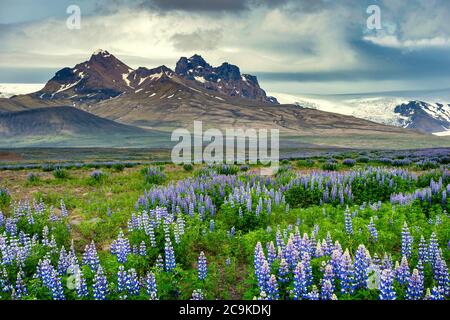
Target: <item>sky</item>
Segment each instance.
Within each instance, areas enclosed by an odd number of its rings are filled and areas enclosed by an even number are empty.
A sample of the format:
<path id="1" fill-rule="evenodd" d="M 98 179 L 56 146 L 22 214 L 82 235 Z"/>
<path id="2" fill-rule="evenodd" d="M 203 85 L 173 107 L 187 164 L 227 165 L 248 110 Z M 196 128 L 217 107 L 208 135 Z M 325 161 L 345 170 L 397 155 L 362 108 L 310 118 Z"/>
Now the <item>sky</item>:
<path id="1" fill-rule="evenodd" d="M 325 94 L 450 88 L 450 0 L 196 0 L 0 0 L 0 82 L 45 83 L 57 70 L 87 60 L 93 51 L 99 48 L 107 50 L 132 67 L 154 67 L 164 64 L 173 68 L 179 57 L 200 54 L 214 67 L 225 61 L 239 66 L 242 72 L 257 75 L 261 85 L 266 91 L 296 94 L 316 93 Z M 66 23 L 71 14 L 66 11 L 71 4 L 80 8 L 80 29 L 68 28 Z M 379 10 L 379 16 L 373 14 L 374 4 Z M 372 28 L 377 17 L 380 23 L 376 28 Z"/>

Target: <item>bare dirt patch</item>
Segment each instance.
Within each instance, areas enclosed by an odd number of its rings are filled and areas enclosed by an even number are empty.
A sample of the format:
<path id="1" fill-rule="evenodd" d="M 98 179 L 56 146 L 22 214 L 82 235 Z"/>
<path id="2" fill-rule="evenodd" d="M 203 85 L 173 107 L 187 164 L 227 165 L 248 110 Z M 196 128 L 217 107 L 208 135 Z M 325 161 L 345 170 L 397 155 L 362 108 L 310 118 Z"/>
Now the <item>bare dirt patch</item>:
<path id="1" fill-rule="evenodd" d="M 21 155 L 11 151 L 0 151 L 0 161 L 14 161 L 23 160 L 22 156 Z"/>

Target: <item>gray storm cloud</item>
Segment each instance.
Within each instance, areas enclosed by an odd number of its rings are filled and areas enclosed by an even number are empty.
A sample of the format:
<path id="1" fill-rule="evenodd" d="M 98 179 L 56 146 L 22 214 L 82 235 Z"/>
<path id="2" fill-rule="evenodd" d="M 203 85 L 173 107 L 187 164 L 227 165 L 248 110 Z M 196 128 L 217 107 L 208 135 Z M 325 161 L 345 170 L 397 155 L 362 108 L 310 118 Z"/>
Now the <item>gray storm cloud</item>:
<path id="1" fill-rule="evenodd" d="M 66 12 L 36 20 L 30 10 L 28 22 L 0 24 L 0 68 L 58 68 L 72 65 L 88 57 L 91 52 L 99 47 L 109 50 L 132 66 L 154 67 L 162 63 L 172 67 L 179 57 L 200 52 L 213 65 L 226 61 L 239 65 L 245 72 L 264 73 L 265 79 L 298 83 L 309 81 L 348 81 L 372 78 L 377 81 L 398 79 L 412 81 L 418 74 L 432 81 L 434 76 L 442 77 L 443 71 L 450 69 L 450 23 L 450 0 L 380 0 L 376 2 L 381 8 L 382 30 L 368 30 L 366 26 L 367 6 L 374 3 L 370 0 L 344 0 L 340 1 L 324 0 L 222 0 L 205 1 L 195 0 L 141 0 L 125 1 L 121 0 L 88 2 L 80 0 L 79 4 L 82 10 L 82 29 L 74 31 L 65 27 Z M 44 5 L 51 0 L 44 0 L 39 3 Z"/>

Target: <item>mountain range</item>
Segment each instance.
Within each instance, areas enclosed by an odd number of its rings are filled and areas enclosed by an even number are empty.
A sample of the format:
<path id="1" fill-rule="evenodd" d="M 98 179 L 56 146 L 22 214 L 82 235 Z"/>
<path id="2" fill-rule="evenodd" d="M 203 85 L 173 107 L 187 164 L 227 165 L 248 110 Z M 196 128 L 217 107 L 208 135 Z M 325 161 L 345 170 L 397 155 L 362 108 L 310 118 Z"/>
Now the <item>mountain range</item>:
<path id="1" fill-rule="evenodd" d="M 86 139 L 101 137 L 101 145 L 109 146 L 108 137 L 112 135 L 119 141 L 134 141 L 133 145 L 147 144 L 159 141 L 153 137 L 169 134 L 176 127 L 191 127 L 194 120 L 202 120 L 204 128 L 276 128 L 280 130 L 280 135 L 290 141 L 322 145 L 363 147 L 418 146 L 422 143 L 427 146 L 447 144 L 449 140 L 443 140 L 418 131 L 429 124 L 416 126 L 424 115 L 415 108 L 426 108 L 422 104 L 401 106 L 396 110 L 403 116 L 414 120 L 401 128 L 375 122 L 353 116 L 320 110 L 314 107 L 297 103 L 282 104 L 275 98 L 266 94 L 259 84 L 256 76 L 241 73 L 239 67 L 226 62 L 214 68 L 199 55 L 180 58 L 174 70 L 164 66 L 149 69 L 144 67 L 133 69 L 105 50 L 97 50 L 84 62 L 57 71 L 41 90 L 28 94 L 22 94 L 0 99 L 0 146 L 14 147 L 19 141 L 21 146 L 40 146 L 57 137 L 61 142 L 67 137 L 67 144 L 86 145 Z M 437 126 L 446 126 L 444 118 L 433 123 L 432 131 Z M 73 137 L 83 137 L 83 142 Z M 35 137 L 40 137 L 37 144 Z"/>
<path id="2" fill-rule="evenodd" d="M 279 98 L 282 103 L 291 103 L 308 108 L 354 116 L 360 118 L 388 125 L 414 129 L 427 133 L 432 133 L 436 135 L 450 135 L 450 94 L 450 90 L 436 90 L 430 91 L 412 92 L 414 91 L 359 94 L 319 95 L 293 95 L 278 93 L 273 93 Z"/>

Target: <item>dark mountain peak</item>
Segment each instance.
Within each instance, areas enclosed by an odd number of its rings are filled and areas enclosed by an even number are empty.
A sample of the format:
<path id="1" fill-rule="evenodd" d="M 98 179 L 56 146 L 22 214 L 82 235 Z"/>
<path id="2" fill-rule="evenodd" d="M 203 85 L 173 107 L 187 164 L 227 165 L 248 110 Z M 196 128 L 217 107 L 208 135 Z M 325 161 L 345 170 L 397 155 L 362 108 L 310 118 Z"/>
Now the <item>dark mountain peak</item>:
<path id="1" fill-rule="evenodd" d="M 106 56 L 106 57 L 110 56 L 110 53 L 106 50 L 100 49 L 98 49 L 93 52 L 92 56 Z"/>
<path id="2" fill-rule="evenodd" d="M 241 75 L 239 67 L 238 67 L 227 62 L 223 62 L 221 66 L 217 67 L 218 76 L 223 80 L 228 81 L 237 81 L 241 80 Z"/>
<path id="3" fill-rule="evenodd" d="M 177 75 L 187 80 L 196 81 L 197 85 L 201 86 L 208 90 L 215 91 L 228 96 L 260 101 L 265 103 L 278 104 L 277 98 L 267 97 L 265 91 L 260 87 L 256 76 L 245 74 L 241 75 L 240 69 L 238 66 L 225 62 L 217 67 L 213 67 L 209 64 L 200 55 L 196 54 L 189 58 L 184 57 L 180 58 L 176 65 L 175 72 Z"/>
<path id="4" fill-rule="evenodd" d="M 206 67 L 210 66 L 204 59 L 201 55 L 195 54 L 188 59 L 187 60 L 191 63 L 198 66 Z"/>
<path id="5" fill-rule="evenodd" d="M 98 49 L 93 53 L 88 61 L 88 62 L 92 63 L 93 62 L 102 62 L 107 61 L 109 62 L 115 60 L 119 60 L 116 58 L 107 51 L 105 50 Z"/>
<path id="6" fill-rule="evenodd" d="M 129 75 L 133 70 L 128 66 L 107 51 L 99 49 L 92 54 L 89 60 L 78 64 L 72 68 L 64 68 L 58 71 L 53 78 L 49 80 L 43 89 L 33 94 L 40 99 L 69 99 L 75 102 L 97 101 L 114 97 L 128 90 L 131 90 L 130 83 L 128 79 Z"/>
<path id="7" fill-rule="evenodd" d="M 161 72 L 167 74 L 172 74 L 174 71 L 166 66 L 165 65 L 161 65 L 161 66 L 151 69 L 152 70 L 156 72 Z"/>
<path id="8" fill-rule="evenodd" d="M 90 58 L 85 64 L 86 67 L 94 65 L 96 67 L 107 69 L 110 71 L 114 70 L 118 70 L 124 73 L 132 69 L 124 63 L 113 55 L 108 52 L 109 51 L 98 49 L 92 54 Z"/>
<path id="9" fill-rule="evenodd" d="M 163 65 L 153 68 L 150 69 L 145 67 L 140 67 L 135 70 L 135 73 L 142 75 L 148 75 L 158 73 L 164 73 L 168 74 L 173 73 L 173 70 L 164 65 Z"/>
<path id="10" fill-rule="evenodd" d="M 143 88 L 148 85 L 153 85 L 155 81 L 159 81 L 164 82 L 170 80 L 174 75 L 174 71 L 164 65 L 155 68 L 149 69 L 144 67 L 140 67 L 132 72 L 126 77 L 129 82 L 129 86 L 135 91 Z"/>
<path id="11" fill-rule="evenodd" d="M 192 80 L 195 75 L 203 74 L 205 72 L 211 72 L 212 68 L 200 55 L 195 54 L 189 58 L 183 57 L 180 58 L 176 65 L 175 72 L 176 73 L 183 76 L 188 77 Z"/>
<path id="12" fill-rule="evenodd" d="M 259 84 L 256 76 L 255 76 L 248 74 L 242 74 L 242 80 L 245 81 L 252 83 L 254 85 L 259 86 Z"/>

